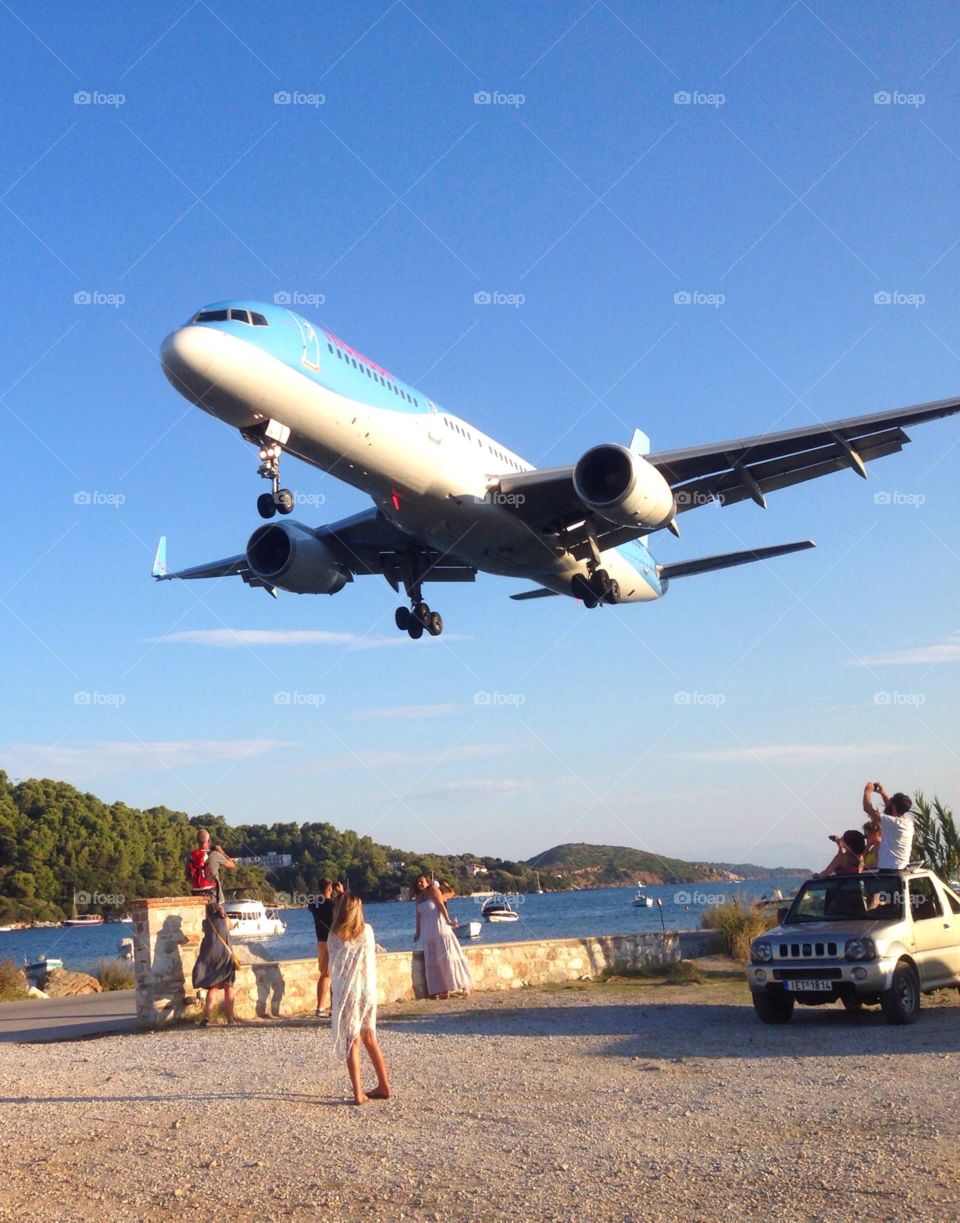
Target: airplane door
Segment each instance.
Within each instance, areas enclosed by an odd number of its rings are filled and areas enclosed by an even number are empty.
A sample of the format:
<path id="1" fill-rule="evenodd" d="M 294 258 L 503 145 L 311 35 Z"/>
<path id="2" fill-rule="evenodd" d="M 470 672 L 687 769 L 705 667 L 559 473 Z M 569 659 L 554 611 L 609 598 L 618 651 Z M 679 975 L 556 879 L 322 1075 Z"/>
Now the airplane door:
<path id="1" fill-rule="evenodd" d="M 296 321 L 301 334 L 302 348 L 301 360 L 305 366 L 315 371 L 320 371 L 320 348 L 318 336 L 311 324 L 291 311 L 292 316 Z"/>
<path id="2" fill-rule="evenodd" d="M 434 443 L 439 445 L 442 440 L 442 429 L 439 423 L 438 410 L 435 404 L 427 398 L 426 402 L 430 413 L 427 429 L 429 439 Z"/>

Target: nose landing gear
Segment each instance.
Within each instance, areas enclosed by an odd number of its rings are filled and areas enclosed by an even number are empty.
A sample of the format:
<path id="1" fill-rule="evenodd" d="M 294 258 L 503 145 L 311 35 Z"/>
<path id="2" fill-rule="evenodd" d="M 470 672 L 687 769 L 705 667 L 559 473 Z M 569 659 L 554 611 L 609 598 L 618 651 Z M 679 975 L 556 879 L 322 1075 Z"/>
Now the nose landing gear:
<path id="1" fill-rule="evenodd" d="M 257 509 L 261 517 L 265 519 L 271 518 L 278 512 L 283 515 L 289 514 L 294 509 L 294 497 L 291 490 L 280 487 L 279 465 L 282 448 L 279 444 L 267 442 L 259 449 L 259 459 L 258 476 L 271 480 L 272 492 L 261 494 L 257 499 Z"/>

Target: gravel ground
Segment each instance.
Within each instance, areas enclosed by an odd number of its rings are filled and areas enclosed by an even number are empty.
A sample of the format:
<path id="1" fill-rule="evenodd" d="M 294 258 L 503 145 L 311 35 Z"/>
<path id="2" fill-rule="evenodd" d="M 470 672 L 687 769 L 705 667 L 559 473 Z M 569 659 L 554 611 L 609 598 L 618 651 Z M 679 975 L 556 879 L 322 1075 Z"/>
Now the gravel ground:
<path id="1" fill-rule="evenodd" d="M 186 1028 L 50 1046 L 8 1045 L 0 1049 L 0 1218 L 94 1220 L 221 1218 L 236 1220 L 446 1220 L 756 1220 L 940 1220 L 958 1217 L 960 1015 L 955 992 L 928 999 L 918 1024 L 892 1028 L 875 1011 L 849 1017 L 838 1008 L 800 1009 L 788 1027 L 767 1027 L 756 1021 L 743 983 L 715 970 L 701 985 L 624 982 L 474 996 L 467 1001 L 397 1006 L 381 1013 L 381 1038 L 397 1093 L 391 1101 L 352 1106 L 345 1070 L 331 1058 L 329 1031 L 307 1020 L 215 1029 Z"/>

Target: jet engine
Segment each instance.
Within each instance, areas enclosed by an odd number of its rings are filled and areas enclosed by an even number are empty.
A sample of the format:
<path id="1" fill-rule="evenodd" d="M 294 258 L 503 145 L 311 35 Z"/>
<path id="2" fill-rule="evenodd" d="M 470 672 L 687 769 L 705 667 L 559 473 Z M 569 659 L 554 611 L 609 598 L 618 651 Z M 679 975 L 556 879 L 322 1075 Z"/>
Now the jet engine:
<path id="1" fill-rule="evenodd" d="M 253 573 L 265 583 L 289 592 L 301 594 L 334 594 L 341 590 L 350 578 L 333 554 L 309 529 L 294 521 L 262 525 L 251 535 L 246 548 L 247 561 Z"/>
<path id="2" fill-rule="evenodd" d="M 635 526 L 651 531 L 668 525 L 676 514 L 676 505 L 672 490 L 660 472 L 643 458 L 627 448 L 617 444 L 602 444 L 587 451 L 576 464 L 573 475 L 574 489 L 580 500 L 592 511 L 616 525 Z"/>

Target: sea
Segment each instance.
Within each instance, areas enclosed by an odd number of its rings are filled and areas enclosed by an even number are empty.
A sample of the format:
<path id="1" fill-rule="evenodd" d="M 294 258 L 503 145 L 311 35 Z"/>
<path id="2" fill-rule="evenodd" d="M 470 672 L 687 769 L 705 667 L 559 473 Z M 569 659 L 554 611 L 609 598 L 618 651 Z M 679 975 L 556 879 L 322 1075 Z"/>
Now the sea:
<path id="1" fill-rule="evenodd" d="M 637 888 L 622 887 L 551 893 L 510 895 L 510 901 L 520 918 L 514 923 L 483 923 L 481 935 L 473 944 L 568 938 L 652 931 L 698 929 L 704 910 L 736 898 L 745 904 L 779 890 L 786 896 L 792 895 L 804 877 L 783 876 L 737 882 L 713 882 L 643 886 L 643 892 L 655 902 L 650 909 L 631 905 Z M 0 932 L 0 960 L 11 960 L 18 965 L 34 961 L 41 955 L 61 958 L 67 970 L 92 972 L 102 962 L 118 958 L 120 940 L 131 936 L 131 925 L 115 922 L 89 928 L 59 927 Z M 288 927 L 282 935 L 243 942 L 259 958 L 272 961 L 313 958 L 316 948 L 313 920 L 307 909 L 286 909 L 281 914 Z M 414 949 L 415 910 L 412 902 L 383 902 L 364 905 L 366 921 L 373 927 L 378 945 L 389 952 Z M 447 903 L 452 916 L 464 922 L 480 917 L 481 897 L 456 897 Z"/>

